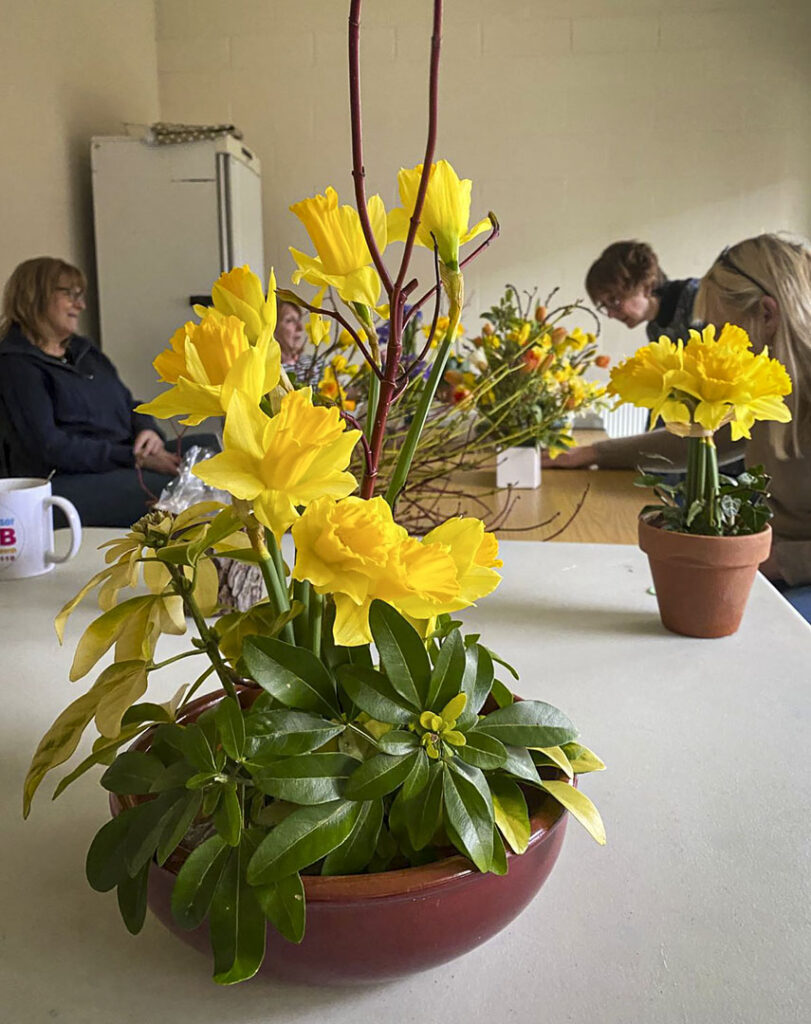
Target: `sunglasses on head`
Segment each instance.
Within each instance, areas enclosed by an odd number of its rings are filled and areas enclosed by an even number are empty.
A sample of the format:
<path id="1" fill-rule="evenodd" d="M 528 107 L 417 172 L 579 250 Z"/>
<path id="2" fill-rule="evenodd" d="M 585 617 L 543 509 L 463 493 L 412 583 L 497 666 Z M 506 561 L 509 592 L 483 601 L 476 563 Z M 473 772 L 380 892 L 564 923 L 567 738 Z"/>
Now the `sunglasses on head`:
<path id="1" fill-rule="evenodd" d="M 730 247 L 726 246 L 714 262 L 725 267 L 734 273 L 747 279 L 757 287 L 767 296 L 774 299 L 774 297 L 768 289 L 759 281 L 754 277 L 739 267 L 729 255 Z"/>

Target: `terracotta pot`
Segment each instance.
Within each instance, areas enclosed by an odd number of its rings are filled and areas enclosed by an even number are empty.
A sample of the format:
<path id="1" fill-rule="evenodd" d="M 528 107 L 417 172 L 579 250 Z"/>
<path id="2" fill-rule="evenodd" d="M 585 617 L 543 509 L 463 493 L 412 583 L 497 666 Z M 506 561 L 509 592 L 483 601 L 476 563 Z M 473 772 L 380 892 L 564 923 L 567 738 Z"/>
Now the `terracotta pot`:
<path id="1" fill-rule="evenodd" d="M 669 630 L 687 636 L 709 638 L 731 635 L 738 629 L 758 566 L 768 557 L 771 547 L 772 535 L 771 526 L 756 534 L 732 537 L 717 537 L 685 534 L 665 530 L 640 519 L 638 533 L 640 548 L 648 555 L 662 623 Z"/>
<path id="2" fill-rule="evenodd" d="M 519 856 L 507 851 L 508 873 L 504 876 L 480 873 L 460 854 L 423 866 L 373 874 L 338 876 L 303 876 L 307 905 L 306 933 L 300 945 L 291 944 L 268 925 L 266 957 L 259 974 L 307 984 L 342 985 L 385 981 L 436 966 L 464 954 L 489 939 L 511 922 L 536 895 L 553 868 L 562 845 L 568 816 L 553 798 L 540 794 L 531 813 L 531 835 L 527 851 Z M 188 854 L 179 847 L 162 868 L 152 865 L 149 878 L 148 903 L 156 917 L 183 941 L 211 957 L 207 923 L 192 931 L 180 930 L 171 914 L 170 901 L 176 875 Z M 222 698 L 221 692 L 193 700 L 184 719 L 192 720 Z M 110 806 L 114 816 L 138 798 L 110 795 Z M 241 697 L 246 704 L 253 701 L 257 691 L 246 691 Z M 147 734 L 135 746 L 144 750 L 149 743 Z"/>

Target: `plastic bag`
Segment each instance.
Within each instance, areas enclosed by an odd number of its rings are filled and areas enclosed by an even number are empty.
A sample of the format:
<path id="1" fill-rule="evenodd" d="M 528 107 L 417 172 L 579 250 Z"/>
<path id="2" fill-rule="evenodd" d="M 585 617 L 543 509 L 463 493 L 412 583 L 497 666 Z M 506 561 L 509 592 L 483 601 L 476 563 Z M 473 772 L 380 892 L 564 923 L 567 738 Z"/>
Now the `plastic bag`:
<path id="1" fill-rule="evenodd" d="M 231 496 L 227 492 L 211 487 L 192 474 L 193 467 L 198 463 L 218 454 L 209 448 L 198 446 L 192 446 L 185 455 L 180 465 L 177 475 L 167 484 L 156 503 L 155 508 L 178 514 L 197 502 L 206 501 L 219 501 L 225 504 L 231 504 Z"/>

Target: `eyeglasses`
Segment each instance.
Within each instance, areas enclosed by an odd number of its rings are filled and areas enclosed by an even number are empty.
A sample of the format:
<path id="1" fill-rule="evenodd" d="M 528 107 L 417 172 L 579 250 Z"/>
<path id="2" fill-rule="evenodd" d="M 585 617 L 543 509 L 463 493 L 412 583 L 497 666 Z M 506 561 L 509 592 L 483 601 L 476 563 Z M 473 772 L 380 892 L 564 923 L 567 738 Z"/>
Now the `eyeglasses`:
<path id="1" fill-rule="evenodd" d="M 72 302 L 79 302 L 85 298 L 85 293 L 84 289 L 77 287 L 58 286 L 53 290 L 67 294 Z"/>
<path id="2" fill-rule="evenodd" d="M 726 246 L 714 262 L 723 266 L 748 280 L 763 292 L 767 296 L 774 299 L 774 297 L 768 289 L 759 281 L 754 277 L 742 269 L 734 262 L 729 254 L 730 247 Z"/>
<path id="3" fill-rule="evenodd" d="M 596 310 L 600 313 L 605 315 L 618 309 L 624 299 L 616 297 L 608 297 L 596 304 Z"/>

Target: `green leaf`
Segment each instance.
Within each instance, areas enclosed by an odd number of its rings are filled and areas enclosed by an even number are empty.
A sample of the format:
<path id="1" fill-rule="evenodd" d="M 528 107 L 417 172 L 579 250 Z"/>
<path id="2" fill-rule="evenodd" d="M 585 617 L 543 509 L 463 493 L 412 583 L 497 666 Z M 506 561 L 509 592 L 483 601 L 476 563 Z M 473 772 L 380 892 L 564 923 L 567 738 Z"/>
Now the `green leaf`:
<path id="1" fill-rule="evenodd" d="M 506 744 L 529 747 L 547 747 L 560 745 L 576 738 L 577 731 L 569 719 L 558 709 L 544 702 L 527 700 L 515 702 L 507 707 L 500 708 L 492 712 L 479 722 L 475 730 L 494 736 Z"/>
<path id="2" fill-rule="evenodd" d="M 274 883 L 253 888 L 255 895 L 264 914 L 280 934 L 289 941 L 297 944 L 301 942 L 304 936 L 306 920 L 306 904 L 304 887 L 299 874 L 295 873 Z"/>
<path id="3" fill-rule="evenodd" d="M 248 869 L 248 880 L 253 885 L 263 885 L 278 881 L 307 867 L 324 857 L 343 842 L 350 833 L 360 810 L 360 804 L 354 801 L 340 800 L 331 803 L 299 808 L 282 821 L 263 841 L 251 859 Z"/>
<path id="4" fill-rule="evenodd" d="M 449 762 L 443 778 L 443 794 L 445 809 L 444 821 L 448 834 L 455 846 L 473 862 L 479 870 L 485 872 L 489 870 L 493 856 L 493 839 L 494 813 L 492 800 L 487 782 L 480 770 L 456 759 Z"/>
<path id="5" fill-rule="evenodd" d="M 217 708 L 215 718 L 219 737 L 226 754 L 235 761 L 239 761 L 244 754 L 246 733 L 242 711 L 232 699 L 226 698 L 220 702 Z"/>
<path id="6" fill-rule="evenodd" d="M 594 771 L 600 771 L 605 769 L 605 765 L 600 758 L 589 749 L 577 743 L 568 743 L 563 746 L 563 751 L 567 757 L 575 774 L 583 774 Z"/>
<path id="7" fill-rule="evenodd" d="M 497 875 L 502 876 L 508 874 L 508 866 L 504 844 L 497 827 L 494 827 L 493 834 L 493 854 L 490 867 L 490 872 Z"/>
<path id="8" fill-rule="evenodd" d="M 515 668 L 499 656 L 489 648 L 484 648 L 490 656 L 493 662 L 500 665 L 506 669 L 517 682 L 519 679 L 519 675 Z"/>
<path id="9" fill-rule="evenodd" d="M 202 792 L 198 790 L 188 792 L 174 804 L 171 813 L 167 817 L 159 842 L 156 853 L 157 864 L 162 865 L 183 839 L 192 823 L 201 809 L 203 798 Z"/>
<path id="10" fill-rule="evenodd" d="M 574 774 L 572 767 L 566 754 L 560 746 L 552 746 L 543 748 L 539 747 L 530 749 L 536 750 L 547 757 L 551 763 L 560 768 L 569 779 L 573 778 Z"/>
<path id="11" fill-rule="evenodd" d="M 119 882 L 117 889 L 117 899 L 120 912 L 128 931 L 132 934 L 138 934 L 142 929 L 146 915 L 147 901 L 148 877 L 151 865 L 148 860 L 133 878 L 125 877 Z"/>
<path id="12" fill-rule="evenodd" d="M 476 722 L 478 714 L 485 702 L 493 686 L 494 676 L 493 662 L 487 650 L 479 644 L 466 646 L 465 655 L 466 659 L 461 691 L 467 695 L 467 703 L 463 713 L 458 720 L 458 727 L 464 731 Z"/>
<path id="13" fill-rule="evenodd" d="M 496 777 L 487 779 L 491 792 L 496 825 L 514 852 L 521 855 L 528 846 L 531 830 L 528 810 L 525 798 L 518 784 L 509 779 Z"/>
<path id="14" fill-rule="evenodd" d="M 131 618 L 139 612 L 144 611 L 162 598 L 156 595 L 149 595 L 131 598 L 113 607 L 91 622 L 80 639 L 76 649 L 69 676 L 71 681 L 75 681 L 85 676 L 131 624 Z"/>
<path id="15" fill-rule="evenodd" d="M 162 773 L 152 785 L 150 792 L 155 794 L 178 788 L 187 788 L 187 784 L 195 774 L 195 768 L 186 761 L 175 761 L 164 768 Z"/>
<path id="16" fill-rule="evenodd" d="M 404 704 L 400 696 L 382 673 L 359 665 L 343 665 L 337 671 L 338 681 L 352 702 L 377 721 L 398 725 L 404 725 L 416 719 L 415 713 Z"/>
<path id="17" fill-rule="evenodd" d="M 542 780 L 541 786 L 569 811 L 586 829 L 593 838 L 601 845 L 606 844 L 606 837 L 605 828 L 600 815 L 595 806 L 587 796 L 567 782 L 560 780 Z"/>
<path id="18" fill-rule="evenodd" d="M 240 843 L 243 824 L 243 814 L 235 782 L 228 782 L 221 786 L 222 794 L 216 810 L 213 815 L 213 823 L 217 831 L 229 846 L 236 847 Z"/>
<path id="19" fill-rule="evenodd" d="M 362 871 L 370 862 L 375 852 L 383 819 L 383 800 L 375 800 L 362 803 L 356 821 L 351 832 L 345 841 L 325 858 L 322 868 L 322 875 L 335 875 L 356 874 Z"/>
<path id="20" fill-rule="evenodd" d="M 504 771 L 516 777 L 535 784 L 541 781 L 533 758 L 525 747 L 519 747 L 505 744 L 504 748 L 507 754 L 507 759 L 502 767 Z"/>
<path id="21" fill-rule="evenodd" d="M 184 728 L 181 738 L 183 752 L 188 761 L 202 772 L 218 771 L 211 746 L 200 721 Z"/>
<path id="22" fill-rule="evenodd" d="M 179 871 L 171 897 L 171 906 L 173 917 L 180 927 L 186 930 L 191 930 L 199 926 L 207 915 L 214 892 L 229 855 L 230 849 L 218 834 L 208 839 L 193 850 Z"/>
<path id="23" fill-rule="evenodd" d="M 246 721 L 246 756 L 252 761 L 260 764 L 272 761 L 282 756 L 291 756 L 310 752 L 319 748 L 346 729 L 344 724 L 332 722 L 319 716 L 303 712 L 290 711 L 285 709 L 248 715 Z"/>
<path id="24" fill-rule="evenodd" d="M 390 793 L 402 784 L 408 776 L 421 752 L 421 750 L 399 755 L 379 754 L 362 763 L 349 778 L 344 794 L 347 799 L 358 801 L 372 800 Z"/>
<path id="25" fill-rule="evenodd" d="M 370 605 L 369 620 L 370 628 L 386 675 L 394 688 L 407 705 L 417 712 L 425 707 L 431 675 L 431 666 L 423 641 L 415 629 L 392 607 L 383 601 L 376 600 Z"/>
<path id="26" fill-rule="evenodd" d="M 494 699 L 500 708 L 506 707 L 510 705 L 514 702 L 514 697 L 510 689 L 503 683 L 498 680 L 494 680 L 491 692 Z"/>
<path id="27" fill-rule="evenodd" d="M 194 542 L 188 545 L 188 559 L 193 564 L 205 550 L 212 547 L 238 531 L 242 528 L 242 523 L 233 508 L 229 506 L 218 513 L 203 534 Z"/>
<path id="28" fill-rule="evenodd" d="M 123 851 L 128 838 L 130 826 L 138 808 L 131 808 L 124 811 L 107 823 L 96 833 L 88 851 L 85 868 L 87 880 L 92 888 L 99 892 L 105 892 L 114 888 L 127 874 Z"/>
<path id="29" fill-rule="evenodd" d="M 217 884 L 211 904 L 209 919 L 209 930 L 214 959 L 214 979 L 218 984 L 229 985 L 253 977 L 264 959 L 267 927 L 264 913 L 253 891 L 246 881 L 243 861 L 248 855 L 243 845 L 232 850 Z"/>
<path id="30" fill-rule="evenodd" d="M 175 792 L 167 792 L 135 807 L 131 818 L 127 838 L 123 848 L 123 853 L 128 875 L 133 876 L 140 870 L 144 863 L 150 860 L 156 852 L 160 839 L 172 815 L 174 805 L 179 801 L 185 800 L 185 794 L 179 795 Z"/>
<path id="31" fill-rule="evenodd" d="M 54 791 L 52 799 L 56 799 L 66 788 L 84 774 L 92 767 L 98 764 L 108 765 L 118 749 L 139 734 L 142 730 L 141 725 L 135 725 L 128 729 L 124 729 L 115 739 L 99 737 L 94 744 L 91 754 L 69 773 L 60 780 Z"/>
<path id="32" fill-rule="evenodd" d="M 429 765 L 427 786 L 416 797 L 407 801 L 406 811 L 406 824 L 411 842 L 416 850 L 422 849 L 430 843 L 442 820 L 443 804 L 443 777 L 446 771 L 441 763 L 434 762 Z"/>
<path id="33" fill-rule="evenodd" d="M 507 752 L 503 744 L 496 738 L 474 730 L 466 734 L 466 744 L 456 748 L 456 753 L 467 763 L 486 771 L 504 767 L 507 760 Z"/>
<path id="34" fill-rule="evenodd" d="M 410 800 L 417 796 L 425 787 L 429 780 L 429 759 L 424 750 L 421 750 L 421 755 L 416 759 L 412 768 L 403 784 L 402 792 L 405 800 Z"/>
<path id="35" fill-rule="evenodd" d="M 150 702 L 142 702 L 129 706 L 121 720 L 121 726 L 123 727 L 135 724 L 152 723 L 168 724 L 172 722 L 173 718 L 168 709 L 163 705 Z"/>
<path id="36" fill-rule="evenodd" d="M 304 754 L 273 762 L 252 773 L 256 786 L 264 793 L 277 799 L 304 805 L 321 804 L 336 800 L 343 796 L 347 781 L 361 762 L 346 754 L 334 752 Z"/>
<path id="37" fill-rule="evenodd" d="M 394 755 L 410 753 L 421 745 L 415 733 L 407 730 L 391 730 L 380 737 L 377 741 L 378 748 L 385 753 Z"/>
<path id="38" fill-rule="evenodd" d="M 309 650 L 286 643 L 276 638 L 256 636 L 245 638 L 242 657 L 252 676 L 259 685 L 286 706 L 331 717 L 341 715 L 332 679 L 327 670 L 316 656 Z"/>
<path id="39" fill-rule="evenodd" d="M 460 692 L 466 664 L 466 650 L 460 631 L 457 629 L 452 631 L 443 643 L 431 676 L 427 701 L 427 709 L 437 712 Z"/>
<path id="40" fill-rule="evenodd" d="M 146 794 L 150 792 L 153 785 L 164 773 L 164 766 L 158 758 L 149 753 L 138 751 L 126 751 L 118 755 L 113 763 L 101 777 L 101 785 L 109 791 L 123 795 Z"/>

